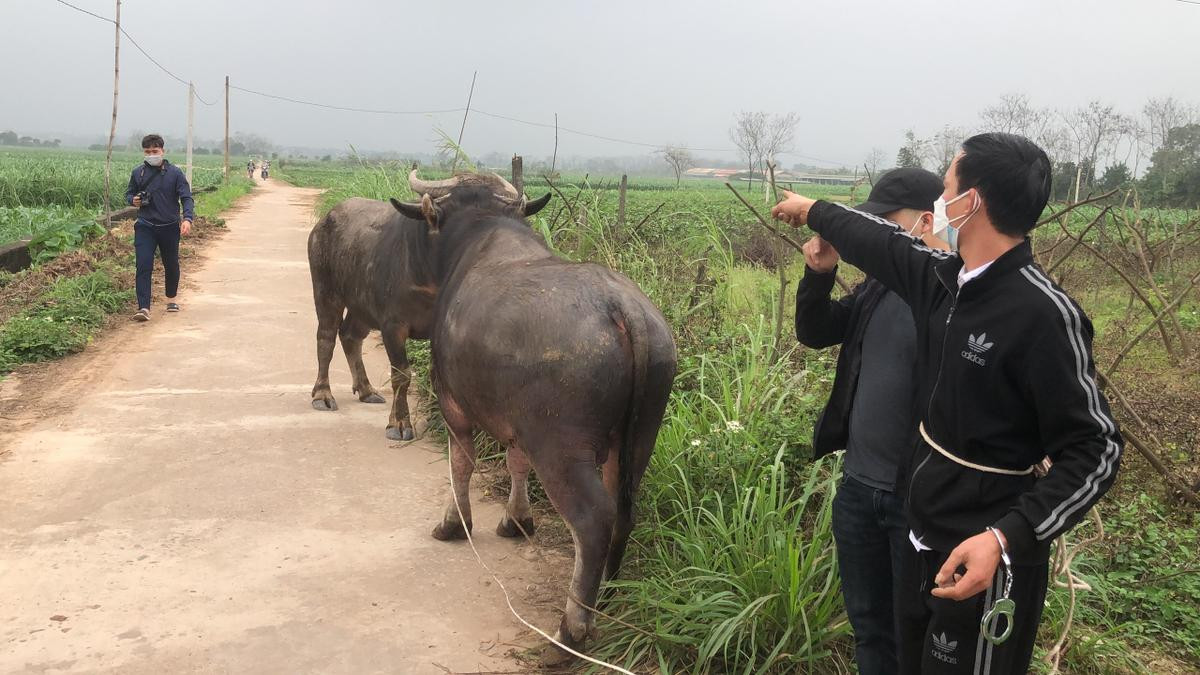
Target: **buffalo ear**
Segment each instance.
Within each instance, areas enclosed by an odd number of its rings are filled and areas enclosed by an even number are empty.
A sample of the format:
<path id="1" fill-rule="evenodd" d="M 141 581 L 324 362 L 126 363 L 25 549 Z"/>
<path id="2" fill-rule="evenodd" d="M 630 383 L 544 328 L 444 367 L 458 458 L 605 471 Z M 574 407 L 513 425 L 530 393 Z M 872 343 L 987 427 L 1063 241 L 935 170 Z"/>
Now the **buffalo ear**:
<path id="1" fill-rule="evenodd" d="M 551 199 L 552 193 L 548 193 L 543 196 L 535 200 L 525 203 L 523 209 L 523 215 L 527 217 L 534 215 L 543 209 Z"/>
<path id="2" fill-rule="evenodd" d="M 401 202 L 394 198 L 389 200 L 395 209 L 404 216 L 416 220 L 425 220 L 434 231 L 439 227 L 440 219 L 442 214 L 440 209 L 426 193 L 418 203 L 411 203 Z"/>

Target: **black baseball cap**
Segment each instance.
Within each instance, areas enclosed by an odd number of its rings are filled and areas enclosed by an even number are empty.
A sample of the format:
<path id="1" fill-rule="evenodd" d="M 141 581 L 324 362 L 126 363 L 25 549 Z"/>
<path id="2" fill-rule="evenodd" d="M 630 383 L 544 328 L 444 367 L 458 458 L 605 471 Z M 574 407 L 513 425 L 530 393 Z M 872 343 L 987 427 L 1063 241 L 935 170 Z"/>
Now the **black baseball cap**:
<path id="1" fill-rule="evenodd" d="M 857 210 L 880 216 L 904 208 L 918 209 L 924 211 L 932 211 L 934 202 L 945 192 L 942 178 L 931 172 L 920 168 L 896 168 L 882 175 L 875 183 L 868 196 L 868 200 L 856 207 Z"/>

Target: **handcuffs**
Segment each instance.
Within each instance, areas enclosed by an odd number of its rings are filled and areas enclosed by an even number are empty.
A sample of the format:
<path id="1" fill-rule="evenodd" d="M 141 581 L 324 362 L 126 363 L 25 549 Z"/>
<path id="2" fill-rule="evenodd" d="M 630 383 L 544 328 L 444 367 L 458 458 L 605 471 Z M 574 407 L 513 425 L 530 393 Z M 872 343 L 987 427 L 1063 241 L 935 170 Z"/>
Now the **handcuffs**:
<path id="1" fill-rule="evenodd" d="M 998 530 L 992 526 L 986 529 L 993 534 L 1000 546 L 1001 562 L 1004 568 L 1004 583 L 1001 595 L 983 615 L 980 622 L 980 631 L 982 635 L 990 644 L 997 645 L 1003 643 L 1010 637 L 1013 629 L 1013 620 L 1016 604 L 1010 597 L 1013 581 L 1012 564 L 1003 540 Z M 996 625 L 1001 618 L 1006 619 L 1003 631 L 997 634 L 995 630 Z"/>

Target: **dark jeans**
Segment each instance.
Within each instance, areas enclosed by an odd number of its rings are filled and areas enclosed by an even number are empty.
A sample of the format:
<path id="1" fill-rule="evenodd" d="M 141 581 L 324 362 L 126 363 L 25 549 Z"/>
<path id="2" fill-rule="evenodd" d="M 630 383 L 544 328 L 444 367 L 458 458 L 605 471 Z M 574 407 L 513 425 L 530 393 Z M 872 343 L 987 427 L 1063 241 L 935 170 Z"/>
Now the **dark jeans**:
<path id="1" fill-rule="evenodd" d="M 973 597 L 958 601 L 933 597 L 930 592 L 934 578 L 948 557 L 947 552 L 923 551 L 906 557 L 904 571 L 897 584 L 901 591 L 898 605 L 900 674 L 920 675 L 1022 675 L 1028 672 L 1046 594 L 1048 578 L 1048 561 L 1035 565 L 1012 566 L 1013 580 L 1010 598 L 1016 603 L 1012 634 L 1006 641 L 994 646 L 981 636 L 980 622 L 984 614 L 1003 593 L 1004 578 L 999 565 L 990 587 Z M 993 630 L 1003 628 L 1002 620 L 998 620 Z"/>
<path id="2" fill-rule="evenodd" d="M 845 474 L 833 501 L 832 527 L 836 545 L 843 592 L 847 613 L 855 635 L 855 654 L 859 672 L 864 675 L 896 673 L 898 667 L 894 605 L 897 586 L 892 580 L 899 578 L 903 559 L 911 545 L 907 539 L 907 527 L 900 498 L 891 492 L 870 487 Z"/>
<path id="3" fill-rule="evenodd" d="M 151 226 L 140 222 L 135 225 L 134 243 L 136 254 L 136 292 L 139 309 L 150 309 L 152 272 L 156 248 L 161 253 L 165 274 L 165 294 L 168 299 L 174 298 L 177 293 L 180 276 L 179 255 L 180 229 L 179 224 L 164 226 Z"/>

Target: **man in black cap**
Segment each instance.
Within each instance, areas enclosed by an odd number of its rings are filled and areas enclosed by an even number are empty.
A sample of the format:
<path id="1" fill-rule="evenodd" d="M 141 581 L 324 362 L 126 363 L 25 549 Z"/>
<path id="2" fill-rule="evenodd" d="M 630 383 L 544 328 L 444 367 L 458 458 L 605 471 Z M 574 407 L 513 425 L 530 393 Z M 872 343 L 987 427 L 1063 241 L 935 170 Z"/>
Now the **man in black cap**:
<path id="1" fill-rule="evenodd" d="M 833 525 L 846 609 L 855 634 L 857 667 L 864 675 L 897 672 L 893 577 L 900 574 L 902 555 L 911 555 L 901 497 L 894 492 L 900 458 L 915 443 L 915 393 L 916 332 L 913 316 L 905 301 L 870 277 L 840 300 L 831 300 L 839 256 L 834 248 L 817 236 L 803 245 L 806 267 L 796 298 L 796 330 L 799 341 L 813 349 L 843 344 L 829 401 L 814 430 L 814 456 L 819 457 L 840 449 L 846 450 L 842 480 L 833 504 Z M 900 168 L 884 174 L 873 187 L 867 201 L 856 209 L 890 220 L 926 245 L 943 249 L 947 246 L 932 235 L 934 203 L 943 191 L 942 179 L 920 168 Z"/>

